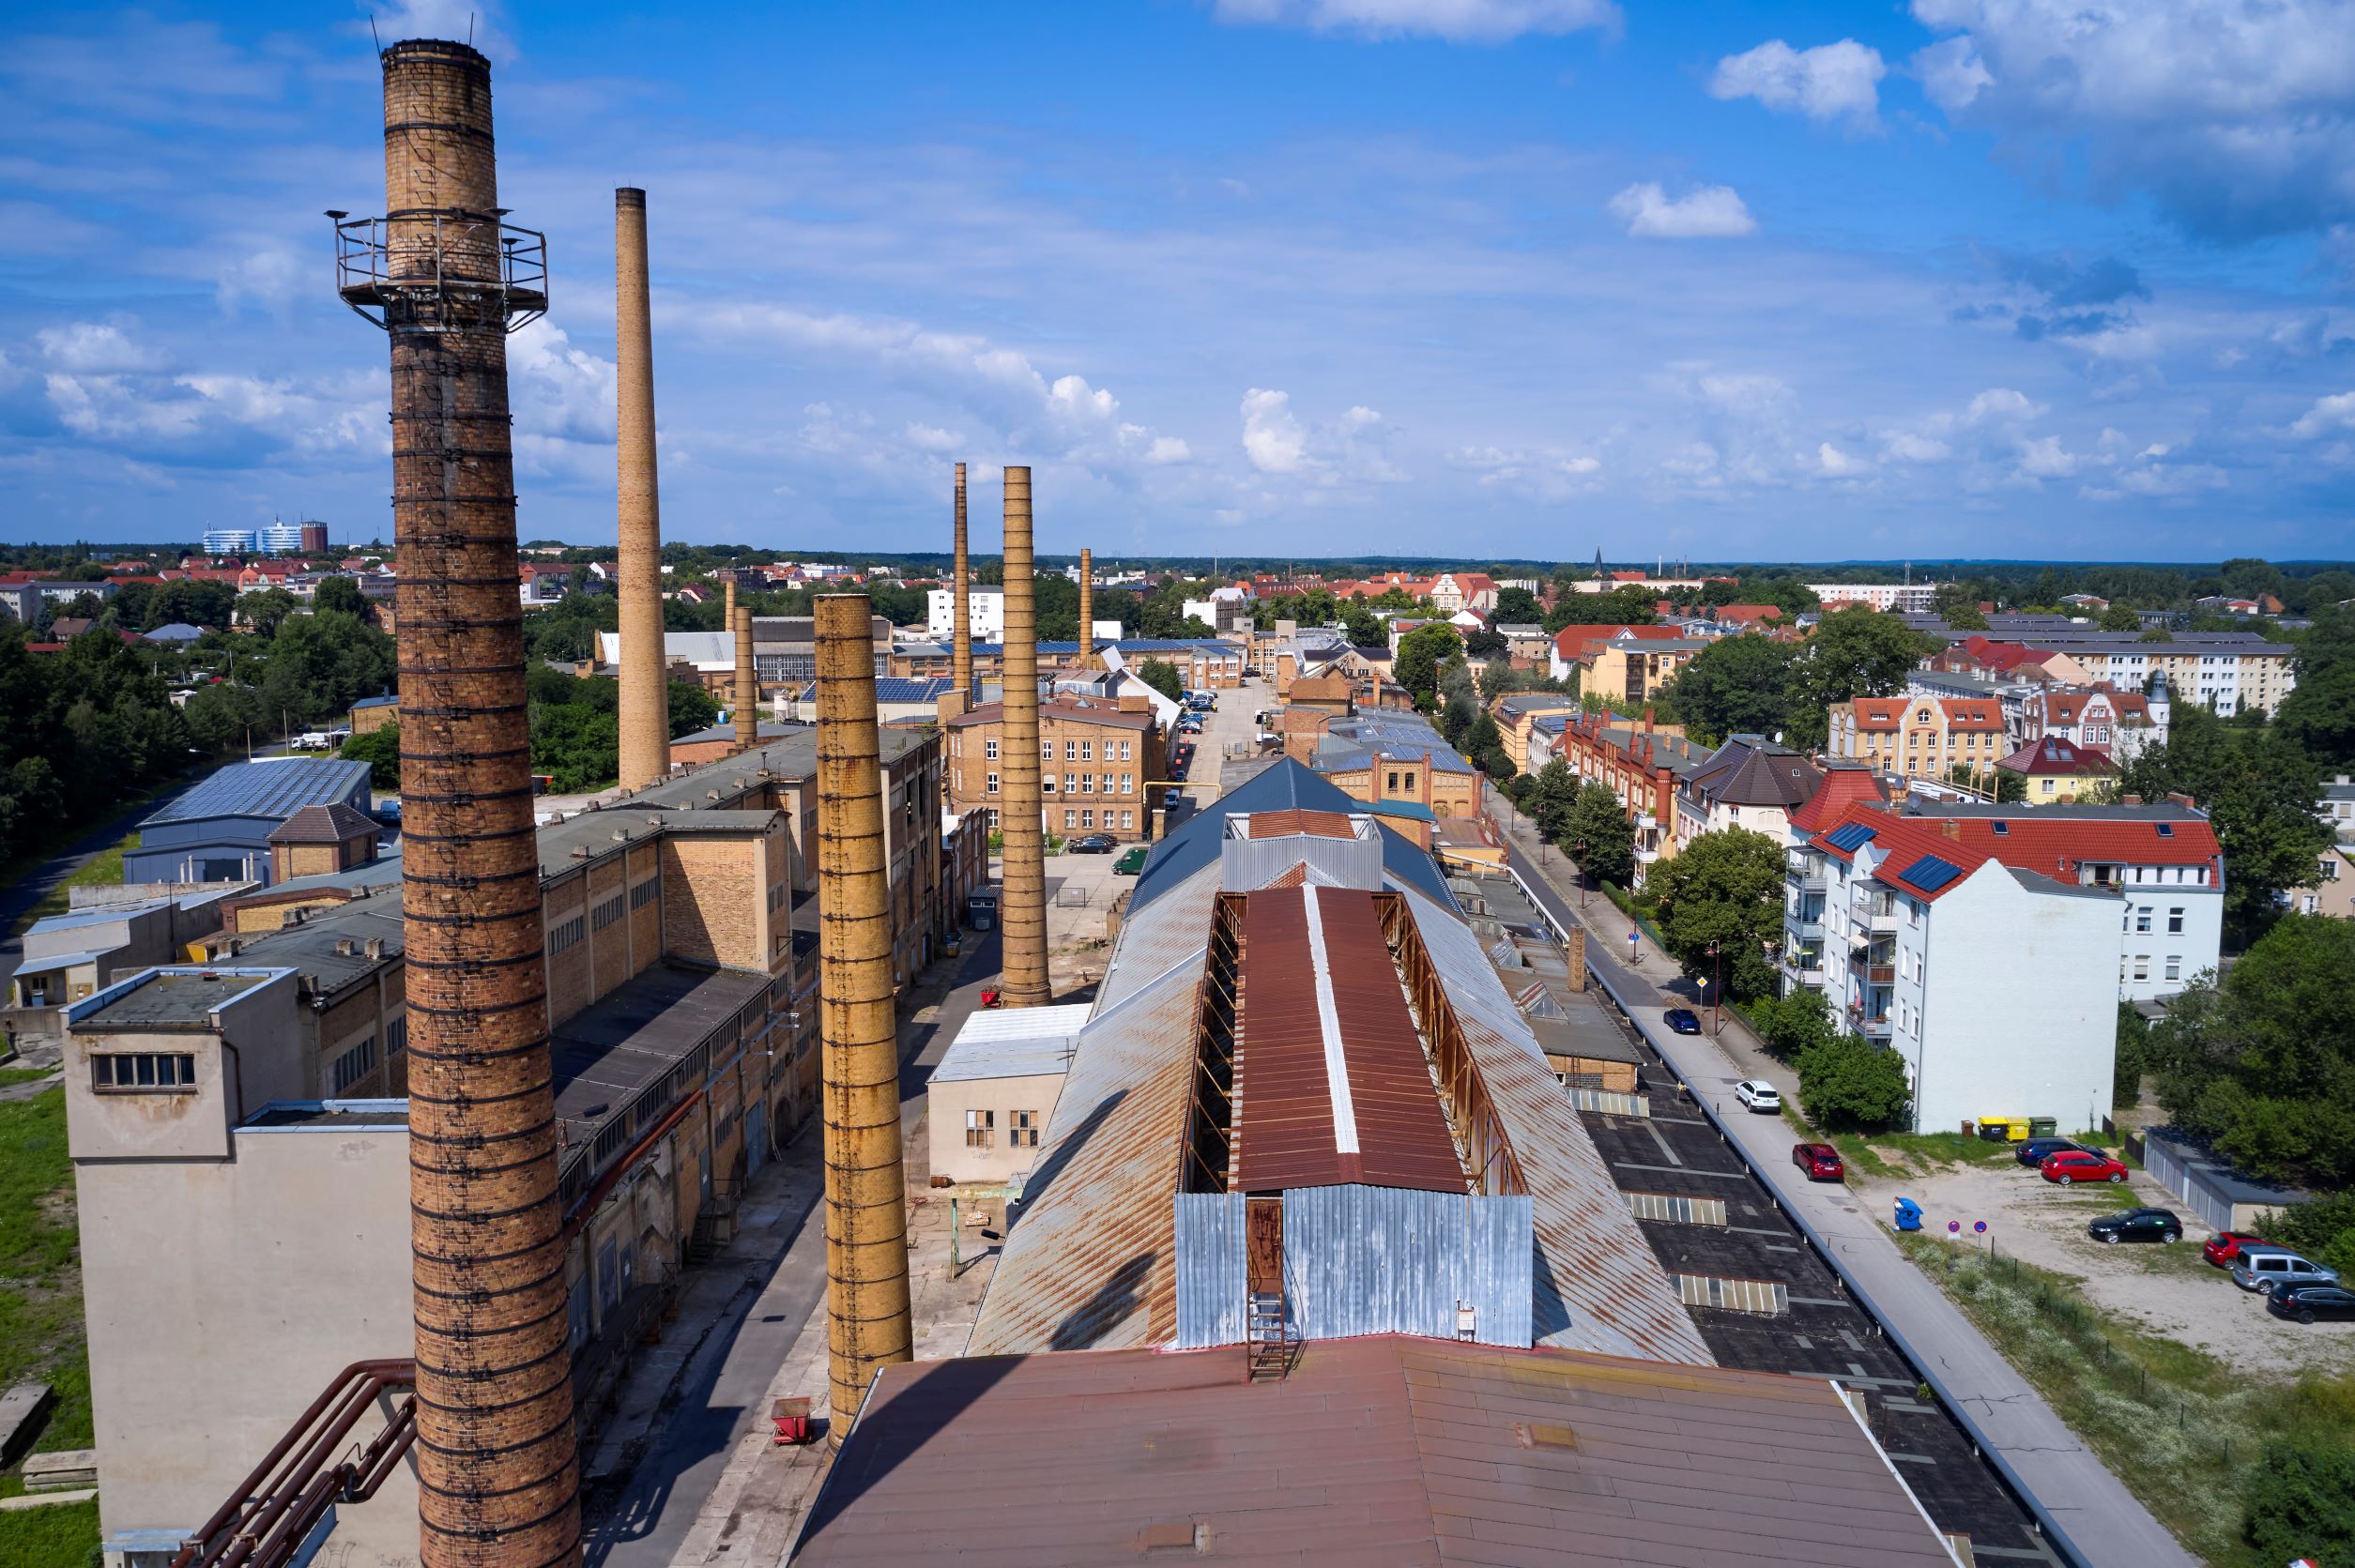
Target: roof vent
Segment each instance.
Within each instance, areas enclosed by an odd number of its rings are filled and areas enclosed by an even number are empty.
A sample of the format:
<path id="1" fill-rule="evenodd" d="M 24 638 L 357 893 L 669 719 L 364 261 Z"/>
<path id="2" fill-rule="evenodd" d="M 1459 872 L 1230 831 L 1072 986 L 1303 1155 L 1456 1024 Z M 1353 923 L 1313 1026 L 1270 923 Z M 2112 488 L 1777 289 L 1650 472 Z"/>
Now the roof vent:
<path id="1" fill-rule="evenodd" d="M 350 938 L 337 938 L 333 944 L 334 951 L 339 956 L 349 957 L 355 954 L 355 944 Z"/>
<path id="2" fill-rule="evenodd" d="M 630 836 L 627 829 L 618 829 L 613 831 L 611 836 L 614 842 L 626 843 Z"/>
<path id="3" fill-rule="evenodd" d="M 588 845 L 575 845 L 571 852 L 572 858 L 584 860 L 589 858 L 589 852 Z"/>
<path id="4" fill-rule="evenodd" d="M 373 960 L 384 957 L 385 948 L 384 938 L 373 937 L 366 940 L 364 947 L 365 956 Z"/>

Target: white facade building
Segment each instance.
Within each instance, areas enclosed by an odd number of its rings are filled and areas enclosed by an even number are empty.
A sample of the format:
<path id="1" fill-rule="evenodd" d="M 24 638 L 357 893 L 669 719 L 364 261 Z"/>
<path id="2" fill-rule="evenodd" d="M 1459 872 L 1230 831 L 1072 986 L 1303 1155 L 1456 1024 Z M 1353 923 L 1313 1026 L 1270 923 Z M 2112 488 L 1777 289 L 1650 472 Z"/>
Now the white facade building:
<path id="1" fill-rule="evenodd" d="M 1931 611 L 1937 583 L 1925 582 L 1914 584 L 1812 583 L 1806 586 L 1827 606 L 1837 603 L 1864 603 L 1878 611 L 1925 614 Z"/>
<path id="2" fill-rule="evenodd" d="M 201 537 L 202 549 L 206 555 L 212 556 L 252 554 L 258 548 L 257 533 L 252 529 L 215 529 L 205 531 Z"/>
<path id="3" fill-rule="evenodd" d="M 1004 597 L 1002 588 L 969 588 L 969 617 L 971 636 L 977 641 L 1002 642 L 1004 628 Z M 935 639 L 947 640 L 955 633 L 955 593 L 953 588 L 937 588 L 927 591 L 927 629 Z"/>
<path id="4" fill-rule="evenodd" d="M 275 523 L 259 530 L 258 535 L 259 547 L 266 553 L 273 555 L 289 555 L 300 552 L 302 548 L 302 526 L 298 524 Z"/>

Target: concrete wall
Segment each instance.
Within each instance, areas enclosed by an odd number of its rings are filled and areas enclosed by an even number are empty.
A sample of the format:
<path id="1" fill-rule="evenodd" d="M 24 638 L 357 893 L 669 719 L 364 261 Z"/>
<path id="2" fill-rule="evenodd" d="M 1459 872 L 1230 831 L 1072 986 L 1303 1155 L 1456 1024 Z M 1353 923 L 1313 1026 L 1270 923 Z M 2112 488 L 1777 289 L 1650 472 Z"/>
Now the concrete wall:
<path id="1" fill-rule="evenodd" d="M 1033 1132 L 1043 1134 L 1064 1082 L 1062 1073 L 1046 1075 L 935 1081 L 928 1087 L 929 1166 L 932 1176 L 947 1176 L 960 1183 L 996 1185 L 1034 1168 L 1040 1156 L 1036 1143 L 1016 1144 L 1016 1111 L 1032 1112 Z M 973 1112 L 987 1113 L 995 1119 L 986 1147 L 970 1147 L 967 1136 L 968 1114 Z"/>
<path id="2" fill-rule="evenodd" d="M 338 1371 L 354 1360 L 411 1355 L 408 1177 L 405 1131 L 239 1131 L 231 1160 L 77 1164 L 76 1178 L 103 1531 L 193 1529 L 209 1515 Z M 404 1465 L 368 1504 L 344 1507 L 325 1560 L 344 1568 L 415 1563 L 417 1506 L 412 1466 Z M 365 1419 L 352 1438 L 364 1442 L 375 1430 Z"/>

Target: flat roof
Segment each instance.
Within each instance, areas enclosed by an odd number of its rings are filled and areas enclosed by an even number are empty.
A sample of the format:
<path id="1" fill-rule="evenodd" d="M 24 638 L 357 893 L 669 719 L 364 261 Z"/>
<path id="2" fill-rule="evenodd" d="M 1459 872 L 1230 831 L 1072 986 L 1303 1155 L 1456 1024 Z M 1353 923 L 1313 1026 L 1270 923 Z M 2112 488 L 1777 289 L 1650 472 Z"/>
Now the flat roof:
<path id="1" fill-rule="evenodd" d="M 237 1126 L 237 1132 L 348 1132 L 377 1129 L 406 1129 L 409 1118 L 409 1102 L 404 1097 L 354 1100 L 281 1101 L 269 1102 Z"/>
<path id="2" fill-rule="evenodd" d="M 98 993 L 69 1011 L 71 1030 L 119 1033 L 145 1029 L 195 1028 L 207 1024 L 212 1013 L 244 995 L 295 972 L 290 968 L 153 968 Z"/>
<path id="3" fill-rule="evenodd" d="M 734 970 L 699 970 L 663 963 L 641 973 L 565 1021 L 551 1035 L 557 1117 L 567 1125 L 568 1144 L 589 1141 L 611 1116 L 626 1110 L 635 1096 L 662 1076 L 771 983 L 767 976 Z"/>
<path id="4" fill-rule="evenodd" d="M 977 1011 L 971 1014 L 929 1076 L 933 1083 L 1063 1074 L 1067 1069 L 1080 1032 L 1093 1011 L 1093 1004 L 1081 1003 L 1039 1008 Z"/>
<path id="5" fill-rule="evenodd" d="M 1916 1499 L 1837 1390 L 1818 1378 L 1387 1335 L 1308 1343 L 1285 1379 L 1246 1381 L 1240 1348 L 1169 1353 L 1124 1349 L 918 1362 L 883 1367 L 805 1522 L 791 1560 L 802 1568 L 940 1560 L 976 1541 L 1006 1561 L 1109 1564 L 1162 1556 L 1296 1564 L 1648 1563 L 1950 1568 L 1953 1560 Z"/>
<path id="6" fill-rule="evenodd" d="M 279 758 L 226 765 L 143 819 L 143 828 L 227 816 L 283 818 L 307 805 L 330 803 L 366 787 L 372 765 L 357 759 Z"/>

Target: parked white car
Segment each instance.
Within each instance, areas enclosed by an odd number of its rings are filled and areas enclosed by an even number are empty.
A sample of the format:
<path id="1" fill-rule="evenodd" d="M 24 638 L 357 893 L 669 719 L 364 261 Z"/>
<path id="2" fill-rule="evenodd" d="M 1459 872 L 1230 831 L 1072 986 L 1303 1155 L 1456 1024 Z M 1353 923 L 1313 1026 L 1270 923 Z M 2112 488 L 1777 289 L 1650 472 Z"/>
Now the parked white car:
<path id="1" fill-rule="evenodd" d="M 1758 1080 L 1741 1080 L 1735 1085 L 1735 1097 L 1746 1107 L 1755 1112 L 1779 1114 L 1782 1106 L 1779 1091 L 1770 1084 Z"/>

